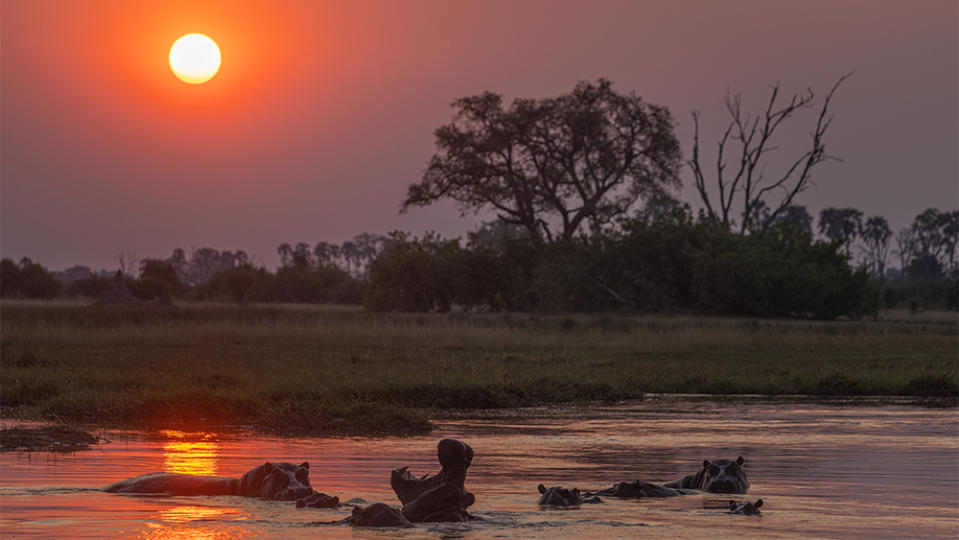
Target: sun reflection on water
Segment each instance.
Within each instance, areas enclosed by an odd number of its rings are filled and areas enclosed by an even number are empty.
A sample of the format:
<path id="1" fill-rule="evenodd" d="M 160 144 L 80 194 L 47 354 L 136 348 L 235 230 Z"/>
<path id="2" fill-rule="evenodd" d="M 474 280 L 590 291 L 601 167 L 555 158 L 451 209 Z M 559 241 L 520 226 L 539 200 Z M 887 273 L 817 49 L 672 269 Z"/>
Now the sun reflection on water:
<path id="1" fill-rule="evenodd" d="M 218 471 L 218 455 L 219 447 L 214 438 L 213 434 L 208 433 L 192 434 L 174 430 L 164 430 L 160 433 L 169 439 L 163 446 L 164 464 L 164 471 L 169 472 L 208 476 L 216 476 Z"/>
<path id="2" fill-rule="evenodd" d="M 245 520 L 249 517 L 234 508 L 225 508 L 191 505 L 182 505 L 161 510 L 158 514 L 157 521 L 146 523 L 147 527 L 138 535 L 142 538 L 157 540 L 168 540 L 191 539 L 214 540 L 250 536 L 249 532 L 230 526 L 230 522 L 236 520 Z"/>

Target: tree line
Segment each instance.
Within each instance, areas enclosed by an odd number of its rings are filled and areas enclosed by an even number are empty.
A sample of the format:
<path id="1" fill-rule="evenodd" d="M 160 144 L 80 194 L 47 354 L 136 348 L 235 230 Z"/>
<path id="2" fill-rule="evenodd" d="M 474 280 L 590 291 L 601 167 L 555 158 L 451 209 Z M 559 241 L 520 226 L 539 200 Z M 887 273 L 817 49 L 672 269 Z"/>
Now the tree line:
<path id="1" fill-rule="evenodd" d="M 893 235 L 884 217 L 863 218 L 859 210 L 827 208 L 819 212 L 818 237 L 813 234 L 814 219 L 804 207 L 792 206 L 762 234 L 738 234 L 705 212 L 694 213 L 687 204 L 657 200 L 602 233 L 553 244 L 538 242 L 525 227 L 497 220 L 483 224 L 464 239 L 446 239 L 432 232 L 419 237 L 398 231 L 385 236 L 364 233 L 348 243 L 370 245 L 361 258 L 350 260 L 330 255 L 342 250 L 342 244 L 280 244 L 281 266 L 272 272 L 240 251 L 196 248 L 188 256 L 179 248 L 165 259 L 124 257 L 127 268 L 132 261 L 138 271 L 122 276 L 133 296 L 146 301 L 166 300 L 362 304 L 373 310 L 437 312 L 452 310 L 572 312 L 615 310 L 646 312 L 676 310 L 734 315 L 829 318 L 870 314 L 881 308 L 957 308 L 959 276 L 956 254 L 958 211 L 944 212 L 931 208 L 919 214 L 910 226 Z M 113 286 L 113 273 L 77 266 L 53 273 L 25 257 L 18 264 L 7 258 L 0 262 L 0 294 L 7 298 L 97 298 Z"/>
<path id="2" fill-rule="evenodd" d="M 457 305 L 465 309 L 533 311 L 658 310 L 676 309 L 739 315 L 831 318 L 875 313 L 880 307 L 904 304 L 956 307 L 958 212 L 927 209 L 910 226 L 894 234 L 883 216 L 866 217 L 854 208 L 824 208 L 819 214 L 818 237 L 814 235 L 812 215 L 798 202 L 822 164 L 841 159 L 827 150 L 827 135 L 833 121 L 830 105 L 848 74 L 840 77 L 819 102 L 811 89 L 787 97 L 776 84 L 757 113 L 750 113 L 739 93 L 724 96 L 728 123 L 717 139 L 715 165 L 709 168 L 700 141 L 700 111 L 693 111 L 692 155 L 684 160 L 668 108 L 646 102 L 633 92 L 619 94 L 606 79 L 578 83 L 571 92 L 556 97 L 515 99 L 510 104 L 492 91 L 453 101 L 453 120 L 435 130 L 436 150 L 418 181 L 410 184 L 400 211 L 452 200 L 464 215 L 491 211 L 497 218 L 468 235 L 465 243 L 430 233 L 418 238 L 398 231 L 385 236 L 363 233 L 344 243 L 282 243 L 277 250 L 282 265 L 273 273 L 241 251 L 175 250 L 169 258 L 138 261 L 132 251 L 116 258 L 132 292 L 140 298 L 180 297 L 201 300 L 362 303 L 375 310 L 446 311 Z M 4 261 L 4 296 L 93 294 L 108 281 L 100 274 L 68 279 L 60 292 L 32 266 Z M 782 150 L 772 142 L 791 120 L 809 117 L 809 139 L 804 147 Z M 700 211 L 676 199 L 683 166 L 693 175 Z M 767 157 L 773 151 L 793 155 L 771 164 Z"/>

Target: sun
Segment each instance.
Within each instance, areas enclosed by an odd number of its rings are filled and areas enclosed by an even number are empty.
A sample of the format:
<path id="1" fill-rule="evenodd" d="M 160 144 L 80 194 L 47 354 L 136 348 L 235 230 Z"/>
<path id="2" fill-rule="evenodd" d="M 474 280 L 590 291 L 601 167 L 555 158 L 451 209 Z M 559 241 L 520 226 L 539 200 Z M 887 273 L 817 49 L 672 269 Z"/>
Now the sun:
<path id="1" fill-rule="evenodd" d="M 199 33 L 191 33 L 183 36 L 176 40 L 170 50 L 169 57 L 169 62 L 172 72 L 181 80 L 190 84 L 202 84 L 213 78 L 219 70 L 221 59 L 219 47 L 210 37 Z"/>

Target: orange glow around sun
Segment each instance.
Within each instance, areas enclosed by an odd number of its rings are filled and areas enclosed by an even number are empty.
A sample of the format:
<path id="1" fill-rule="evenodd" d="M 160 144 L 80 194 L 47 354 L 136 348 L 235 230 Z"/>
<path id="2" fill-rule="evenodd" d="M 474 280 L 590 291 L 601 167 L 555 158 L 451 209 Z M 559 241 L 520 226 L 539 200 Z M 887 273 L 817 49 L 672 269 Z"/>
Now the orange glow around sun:
<path id="1" fill-rule="evenodd" d="M 192 33 L 183 36 L 176 40 L 170 50 L 169 57 L 169 62 L 172 72 L 181 80 L 190 84 L 202 84 L 213 78 L 219 70 L 221 59 L 220 49 L 210 37 L 199 33 Z"/>

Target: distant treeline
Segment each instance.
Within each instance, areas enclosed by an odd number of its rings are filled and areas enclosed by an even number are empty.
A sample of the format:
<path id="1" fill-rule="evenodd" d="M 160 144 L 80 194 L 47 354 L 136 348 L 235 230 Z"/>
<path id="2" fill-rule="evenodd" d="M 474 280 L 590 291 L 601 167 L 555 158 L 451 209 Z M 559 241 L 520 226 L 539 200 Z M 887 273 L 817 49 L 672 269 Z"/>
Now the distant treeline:
<path id="1" fill-rule="evenodd" d="M 175 250 L 169 258 L 138 261 L 131 251 L 116 258 L 131 294 L 146 301 L 174 299 L 364 304 L 373 310 L 442 312 L 454 309 L 561 312 L 678 310 L 731 315 L 816 318 L 859 317 L 895 306 L 957 308 L 959 211 L 926 210 L 895 235 L 883 216 L 866 217 L 854 208 L 825 208 L 819 213 L 818 238 L 813 234 L 813 218 L 796 198 L 813 187 L 812 174 L 818 166 L 837 157 L 826 153 L 826 136 L 833 121 L 829 103 L 849 74 L 841 76 L 819 102 L 812 88 L 790 96 L 774 84 L 765 108 L 749 114 L 740 94 L 726 94 L 728 125 L 718 140 L 714 173 L 700 154 L 699 112 L 693 112 L 692 156 L 684 160 L 670 111 L 633 93 L 617 93 L 610 81 L 580 82 L 569 93 L 541 99 L 517 98 L 510 104 L 492 91 L 456 99 L 451 122 L 434 130 L 436 149 L 419 181 L 410 184 L 401 211 L 445 201 L 455 203 L 462 212 L 494 212 L 498 219 L 469 234 L 465 244 L 429 233 L 418 239 L 397 231 L 385 237 L 366 233 L 342 244 L 280 244 L 281 267 L 272 273 L 241 251 Z M 59 295 L 97 297 L 114 285 L 108 275 L 79 266 L 54 275 L 26 258 L 18 264 L 4 259 L 0 278 L 4 297 L 52 298 Z M 815 110 L 807 144 L 780 163 L 767 163 L 775 133 L 807 110 Z M 689 167 L 702 210 L 696 213 L 675 198 L 683 165 Z"/>
<path id="2" fill-rule="evenodd" d="M 873 313 L 879 308 L 957 308 L 959 285 L 955 248 L 957 212 L 925 211 L 906 229 L 894 235 L 875 218 L 864 221 L 857 210 L 828 208 L 820 212 L 818 240 L 812 233 L 812 218 L 803 207 L 793 207 L 781 221 L 763 232 L 739 234 L 701 214 L 697 216 L 685 205 L 658 202 L 612 228 L 563 243 L 546 244 L 532 239 L 525 229 L 499 221 L 485 224 L 462 241 L 428 234 L 418 238 L 397 231 L 387 236 L 363 234 L 343 244 L 282 244 L 278 249 L 282 265 L 274 272 L 251 260 L 244 251 L 219 251 L 209 248 L 194 249 L 189 256 L 178 248 L 167 258 L 137 260 L 128 253 L 118 259 L 136 275 L 124 275 L 124 282 L 135 297 L 146 301 L 172 299 L 206 301 L 362 304 L 375 311 L 447 311 L 455 308 L 486 311 L 589 312 L 612 310 L 643 312 L 678 311 L 752 316 L 820 318 L 857 317 Z M 97 298 L 114 286 L 112 272 L 79 266 L 53 273 L 26 258 L 17 263 L 5 258 L 0 265 L 0 292 L 6 298 Z"/>

